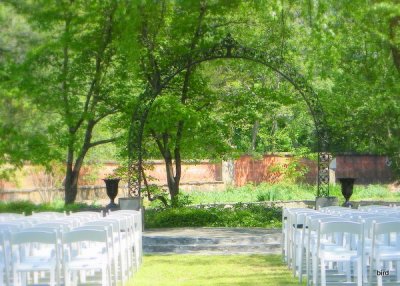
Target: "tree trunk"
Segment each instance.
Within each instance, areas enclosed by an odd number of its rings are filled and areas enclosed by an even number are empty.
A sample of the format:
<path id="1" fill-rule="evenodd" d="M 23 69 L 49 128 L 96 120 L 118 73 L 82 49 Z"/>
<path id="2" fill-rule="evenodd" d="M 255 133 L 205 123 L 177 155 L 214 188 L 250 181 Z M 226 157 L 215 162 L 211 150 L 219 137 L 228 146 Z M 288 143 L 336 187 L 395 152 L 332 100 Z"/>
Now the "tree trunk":
<path id="1" fill-rule="evenodd" d="M 171 199 L 173 201 L 179 193 L 179 183 L 178 185 L 174 175 L 174 171 L 173 164 L 171 156 L 166 156 L 165 158 L 166 170 L 168 187 Z"/>
<path id="2" fill-rule="evenodd" d="M 393 18 L 392 18 L 390 22 L 389 33 L 390 43 L 390 47 L 393 59 L 393 62 L 398 72 L 400 73 L 400 52 L 399 48 L 395 45 L 396 39 L 396 30 L 398 29 L 400 22 L 400 17 L 398 16 Z"/>
<path id="3" fill-rule="evenodd" d="M 73 193 L 73 177 L 74 179 L 73 168 L 74 153 L 73 150 L 73 142 L 72 140 L 69 144 L 67 154 L 66 174 L 65 178 L 64 187 L 64 197 L 65 205 L 73 203 L 75 199 Z"/>
<path id="4" fill-rule="evenodd" d="M 67 172 L 67 175 L 65 181 L 65 205 L 72 204 L 75 202 L 77 194 L 78 186 L 78 174 L 73 171 L 69 171 L 71 172 Z"/>
<path id="5" fill-rule="evenodd" d="M 260 124 L 259 120 L 256 120 L 253 125 L 252 132 L 251 149 L 250 151 L 255 151 L 256 147 L 257 140 L 257 136 L 259 131 L 259 126 Z"/>

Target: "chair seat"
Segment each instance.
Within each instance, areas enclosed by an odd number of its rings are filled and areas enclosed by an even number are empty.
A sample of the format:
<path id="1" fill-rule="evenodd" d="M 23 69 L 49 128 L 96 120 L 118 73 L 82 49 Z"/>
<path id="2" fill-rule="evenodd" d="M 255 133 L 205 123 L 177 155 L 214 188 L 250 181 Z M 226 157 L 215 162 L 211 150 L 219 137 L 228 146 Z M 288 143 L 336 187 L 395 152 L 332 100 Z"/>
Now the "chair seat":
<path id="1" fill-rule="evenodd" d="M 381 247 L 376 251 L 375 252 L 375 257 L 376 257 L 382 260 L 400 260 L 400 249 L 393 247 Z"/>
<path id="2" fill-rule="evenodd" d="M 321 250 L 319 254 L 319 258 L 326 260 L 345 261 L 352 260 L 357 258 L 357 251 L 350 251 L 346 249 L 333 249 L 331 250 Z"/>
<path id="3" fill-rule="evenodd" d="M 39 271 L 44 270 L 55 269 L 56 265 L 55 261 L 53 260 L 41 260 L 37 259 L 39 260 L 25 261 L 20 263 L 16 263 L 14 266 L 17 271 Z"/>
<path id="4" fill-rule="evenodd" d="M 67 264 L 67 268 L 75 270 L 80 270 L 86 268 L 98 269 L 106 266 L 108 262 L 108 259 L 106 255 L 101 255 L 95 254 L 91 255 L 90 254 L 86 255 L 80 255 L 76 257 L 75 257 L 70 261 Z"/>
<path id="5" fill-rule="evenodd" d="M 100 261 L 96 259 L 82 259 L 80 260 L 75 260 L 68 262 L 66 267 L 71 270 L 94 269 L 101 269 L 107 266 L 107 262 L 105 261 Z"/>

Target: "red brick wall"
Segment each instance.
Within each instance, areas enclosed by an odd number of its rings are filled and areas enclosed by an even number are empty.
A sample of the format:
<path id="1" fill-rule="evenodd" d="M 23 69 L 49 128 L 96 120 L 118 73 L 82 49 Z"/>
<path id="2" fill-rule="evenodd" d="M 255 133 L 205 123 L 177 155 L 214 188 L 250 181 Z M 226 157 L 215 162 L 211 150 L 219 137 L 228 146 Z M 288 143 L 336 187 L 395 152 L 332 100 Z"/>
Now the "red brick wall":
<path id="1" fill-rule="evenodd" d="M 338 155 L 336 158 L 337 161 L 336 178 L 347 177 L 356 177 L 356 184 L 383 183 L 391 182 L 392 176 L 390 169 L 387 165 L 385 156 L 362 155 Z M 288 163 L 291 157 L 290 155 L 266 155 L 259 159 L 254 159 L 249 156 L 243 156 L 235 161 L 234 166 L 234 184 L 237 186 L 242 186 L 250 182 L 257 184 L 263 182 L 268 182 L 273 183 L 283 179 L 282 174 L 273 167 L 275 165 L 284 165 Z M 182 166 L 182 183 L 198 182 L 203 183 L 209 182 L 222 181 L 222 168 L 221 163 L 214 163 L 203 161 L 196 164 L 186 163 Z M 27 165 L 19 173 L 17 182 L 12 182 L 0 181 L 0 190 L 31 190 L 36 188 L 30 173 L 32 166 Z M 111 173 L 118 165 L 114 163 L 106 163 L 93 172 L 97 175 L 97 179 L 89 183 L 82 181 L 80 185 L 95 185 L 100 186 L 104 185 L 103 179 L 106 175 Z M 152 162 L 154 169 L 146 172 L 149 175 L 157 179 L 154 183 L 163 185 L 166 184 L 165 166 L 161 160 Z M 303 158 L 302 163 L 306 165 L 309 169 L 308 173 L 304 175 L 301 181 L 310 183 L 312 184 L 316 182 L 317 167 L 315 162 Z M 90 173 L 90 169 L 85 171 Z"/>
<path id="2" fill-rule="evenodd" d="M 280 181 L 283 179 L 283 175 L 277 170 L 276 166 L 287 166 L 292 157 L 291 155 L 265 155 L 260 159 L 254 159 L 250 156 L 246 155 L 241 157 L 235 161 L 234 177 L 236 186 L 242 186 L 250 182 L 257 184 L 264 182 L 275 183 Z M 300 181 L 312 184 L 316 183 L 317 167 L 316 162 L 306 159 L 302 159 L 301 162 L 303 164 L 308 168 L 308 172 L 300 179 Z"/>
<path id="3" fill-rule="evenodd" d="M 198 182 L 213 182 L 222 180 L 222 168 L 221 163 L 213 163 L 205 161 L 202 161 L 195 164 L 193 163 L 186 163 L 182 165 L 182 172 L 181 183 Z M 34 183 L 30 170 L 34 167 L 28 164 L 23 167 L 22 171 L 18 172 L 17 179 L 16 181 L 0 181 L 0 189 L 9 190 L 13 190 L 17 189 L 24 190 L 32 190 L 37 188 Z M 82 186 L 87 185 L 92 185 L 103 186 L 104 184 L 103 179 L 109 174 L 113 173 L 113 170 L 117 168 L 118 164 L 111 162 L 105 162 L 101 167 L 95 166 L 91 172 L 89 165 L 82 169 L 81 175 L 85 173 L 92 173 L 93 180 L 84 180 L 84 178 L 80 178 L 80 183 L 78 184 Z M 153 169 L 146 171 L 146 175 L 156 178 L 151 182 L 163 185 L 167 183 L 164 161 L 153 161 L 149 164 L 153 166 Z"/>
<path id="4" fill-rule="evenodd" d="M 392 175 L 390 167 L 387 164 L 387 156 L 367 155 L 337 155 L 336 158 L 336 179 L 341 178 L 348 177 L 352 177 L 356 178 L 355 184 L 387 183 L 392 182 Z"/>

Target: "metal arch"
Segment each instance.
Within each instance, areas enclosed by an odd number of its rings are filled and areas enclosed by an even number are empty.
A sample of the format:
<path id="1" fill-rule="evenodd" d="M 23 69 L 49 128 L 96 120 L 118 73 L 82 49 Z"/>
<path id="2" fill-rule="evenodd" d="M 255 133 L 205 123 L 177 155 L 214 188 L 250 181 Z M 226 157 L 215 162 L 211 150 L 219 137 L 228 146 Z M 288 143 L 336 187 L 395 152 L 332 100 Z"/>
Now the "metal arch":
<path id="1" fill-rule="evenodd" d="M 290 82 L 299 93 L 305 101 L 312 116 L 314 122 L 318 145 L 318 157 L 317 196 L 329 196 L 329 165 L 330 161 L 328 129 L 323 109 L 318 96 L 302 75 L 291 65 L 285 62 L 282 57 L 254 49 L 241 45 L 233 38 L 231 34 L 227 34 L 227 36 L 219 42 L 207 49 L 199 49 L 188 55 L 181 56 L 168 65 L 161 69 L 159 88 L 160 91 L 169 84 L 172 79 L 181 72 L 192 66 L 196 65 L 202 62 L 218 59 L 224 59 L 233 58 L 244 59 L 262 64 L 268 67 Z M 144 107 L 150 108 L 155 98 L 158 96 L 159 92 L 155 91 L 149 93 L 148 97 L 143 99 Z M 145 113 L 149 111 L 144 110 Z"/>

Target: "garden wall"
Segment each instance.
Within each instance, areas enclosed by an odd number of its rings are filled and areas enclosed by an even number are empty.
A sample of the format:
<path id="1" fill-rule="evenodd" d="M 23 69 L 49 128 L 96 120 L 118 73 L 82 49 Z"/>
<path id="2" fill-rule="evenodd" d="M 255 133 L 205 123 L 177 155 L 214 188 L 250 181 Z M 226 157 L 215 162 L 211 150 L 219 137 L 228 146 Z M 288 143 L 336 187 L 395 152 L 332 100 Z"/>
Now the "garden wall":
<path id="1" fill-rule="evenodd" d="M 389 164 L 388 158 L 386 156 L 370 155 L 351 155 L 346 154 L 342 155 L 337 155 L 336 158 L 336 173 L 335 171 L 336 180 L 340 178 L 349 177 L 356 178 L 355 184 L 391 183 L 393 179 L 391 170 Z"/>
<path id="2" fill-rule="evenodd" d="M 283 179 L 283 175 L 275 166 L 287 166 L 292 157 L 289 153 L 276 155 L 266 155 L 259 159 L 255 159 L 249 156 L 243 156 L 237 160 L 218 163 L 207 161 L 202 161 L 194 163 L 183 163 L 182 170 L 181 189 L 189 191 L 199 190 L 204 191 L 224 190 L 228 185 L 242 186 L 250 182 L 257 184 L 263 182 L 275 183 Z M 336 173 L 332 172 L 332 181 L 342 177 L 356 177 L 356 184 L 383 183 L 391 182 L 392 176 L 386 156 L 362 155 L 349 155 L 345 154 L 336 156 Z M 42 201 L 47 192 L 38 192 L 37 189 L 49 189 L 62 188 L 63 172 L 53 177 L 43 179 L 44 171 L 28 164 L 17 173 L 15 181 L 0 181 L 0 200 L 10 200 L 27 199 L 37 202 Z M 105 194 L 103 178 L 118 166 L 115 162 L 107 162 L 102 165 L 90 167 L 85 167 L 82 171 L 82 177 L 80 181 L 80 189 L 77 200 L 106 199 Z M 153 167 L 147 171 L 147 175 L 156 178 L 151 182 L 166 187 L 166 179 L 164 162 L 160 160 L 147 162 Z M 317 166 L 315 162 L 303 158 L 302 163 L 308 167 L 308 172 L 301 177 L 302 181 L 312 184 L 316 182 Z M 56 194 L 62 198 L 62 191 Z"/>
<path id="3" fill-rule="evenodd" d="M 265 155 L 260 159 L 255 159 L 247 155 L 236 160 L 234 164 L 234 184 L 237 186 L 242 186 L 250 182 L 257 184 L 264 182 L 275 183 L 280 181 L 285 177 L 279 169 L 282 168 L 287 168 L 290 161 L 293 157 L 291 154 L 281 154 L 279 155 Z M 315 184 L 317 175 L 317 163 L 307 159 L 302 159 L 300 163 L 308 169 L 306 173 L 298 178 L 296 179 L 310 184 Z"/>

